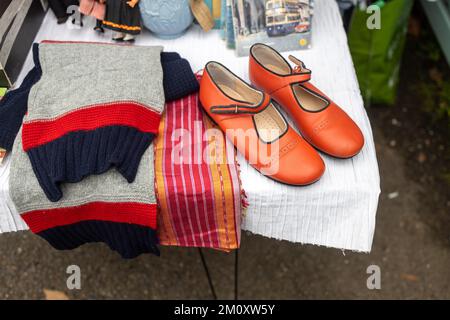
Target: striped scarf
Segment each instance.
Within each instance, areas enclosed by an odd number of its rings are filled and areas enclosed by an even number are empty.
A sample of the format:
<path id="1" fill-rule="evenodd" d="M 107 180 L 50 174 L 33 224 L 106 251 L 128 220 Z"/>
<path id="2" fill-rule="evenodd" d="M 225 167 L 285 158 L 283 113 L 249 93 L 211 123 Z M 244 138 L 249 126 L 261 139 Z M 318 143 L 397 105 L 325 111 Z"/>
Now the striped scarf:
<path id="1" fill-rule="evenodd" d="M 225 250 L 237 249 L 240 244 L 240 227 L 242 202 L 244 198 L 239 179 L 239 169 L 234 148 L 227 148 L 225 135 L 201 112 L 197 92 L 181 99 L 166 104 L 166 111 L 160 124 L 158 136 L 154 141 L 155 155 L 155 173 L 157 198 L 160 209 L 158 220 L 158 234 L 161 245 L 192 247 L 204 247 Z"/>

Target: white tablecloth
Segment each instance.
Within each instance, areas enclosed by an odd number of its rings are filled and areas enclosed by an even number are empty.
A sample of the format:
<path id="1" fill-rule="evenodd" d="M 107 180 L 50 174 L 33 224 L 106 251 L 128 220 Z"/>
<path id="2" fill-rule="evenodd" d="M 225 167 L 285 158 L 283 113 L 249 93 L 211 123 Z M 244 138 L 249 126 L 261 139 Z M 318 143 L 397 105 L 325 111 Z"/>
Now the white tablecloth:
<path id="1" fill-rule="evenodd" d="M 243 221 L 243 229 L 264 236 L 301 243 L 306 243 L 365 252 L 370 251 L 375 227 L 375 218 L 380 190 L 378 168 L 370 124 L 364 108 L 337 5 L 332 0 L 316 0 L 315 11 L 313 22 L 313 49 L 305 51 L 291 52 L 305 62 L 308 68 L 312 69 L 312 81 L 331 98 L 345 109 L 361 128 L 365 137 L 365 145 L 361 153 L 352 159 L 340 160 L 323 155 L 326 165 L 326 172 L 320 181 L 308 187 L 293 187 L 280 184 L 266 178 L 251 167 L 240 156 L 242 184 L 249 198 L 250 205 Z M 245 79 L 248 79 L 247 58 L 237 58 L 232 50 L 228 50 L 216 31 L 204 33 L 195 25 L 183 37 L 173 40 L 159 40 L 147 32 L 137 38 L 136 45 L 163 45 L 166 51 L 176 51 L 189 60 L 194 70 L 199 70 L 210 60 L 217 60 Z M 83 29 L 72 29 L 67 25 L 57 25 L 53 14 L 49 11 L 37 36 L 36 41 L 45 40 L 110 41 L 111 34 L 100 35 L 92 31 L 93 21 L 86 21 Z M 8 194 L 9 160 L 0 167 L 0 232 L 6 232 L 27 229 L 14 208 Z M 22 79 L 33 65 L 30 54 L 19 79 Z"/>

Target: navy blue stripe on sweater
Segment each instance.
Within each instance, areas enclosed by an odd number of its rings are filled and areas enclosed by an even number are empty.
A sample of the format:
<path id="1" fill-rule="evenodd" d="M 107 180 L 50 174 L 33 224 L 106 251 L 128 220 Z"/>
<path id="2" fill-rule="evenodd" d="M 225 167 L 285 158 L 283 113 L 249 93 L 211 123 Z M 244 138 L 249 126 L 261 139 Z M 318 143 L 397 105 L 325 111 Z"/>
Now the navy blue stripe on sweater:
<path id="1" fill-rule="evenodd" d="M 118 252 L 123 258 L 128 259 L 134 258 L 143 253 L 152 253 L 159 256 L 160 252 L 157 246 L 158 242 L 157 236 L 155 230 L 147 227 L 134 224 L 112 222 L 108 221 L 88 220 L 69 225 L 61 226 L 52 228 L 39 232 L 38 235 L 48 241 L 50 245 L 59 250 L 70 250 L 87 243 L 104 242 L 113 250 Z"/>
<path id="2" fill-rule="evenodd" d="M 30 149 L 27 153 L 31 162 L 34 172 L 44 192 L 49 200 L 55 202 L 61 199 L 63 194 L 60 185 L 64 182 L 75 183 L 92 174 L 101 174 L 114 167 L 120 172 L 129 183 L 134 181 L 142 156 L 155 137 L 154 133 L 144 133 L 132 127 L 122 126 L 107 126 L 90 131 L 76 131 L 65 135 L 58 139 L 41 146 Z"/>

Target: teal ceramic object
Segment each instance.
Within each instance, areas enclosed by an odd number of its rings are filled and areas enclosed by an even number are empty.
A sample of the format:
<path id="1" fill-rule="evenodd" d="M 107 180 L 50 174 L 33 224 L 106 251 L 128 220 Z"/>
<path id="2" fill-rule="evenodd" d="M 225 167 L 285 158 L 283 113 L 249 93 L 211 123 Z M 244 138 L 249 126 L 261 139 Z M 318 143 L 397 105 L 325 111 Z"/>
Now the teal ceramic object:
<path id="1" fill-rule="evenodd" d="M 194 18 L 190 9 L 189 0 L 140 0 L 139 4 L 143 23 L 145 27 L 154 33 L 158 37 L 165 39 L 172 39 L 181 36 L 192 23 Z"/>

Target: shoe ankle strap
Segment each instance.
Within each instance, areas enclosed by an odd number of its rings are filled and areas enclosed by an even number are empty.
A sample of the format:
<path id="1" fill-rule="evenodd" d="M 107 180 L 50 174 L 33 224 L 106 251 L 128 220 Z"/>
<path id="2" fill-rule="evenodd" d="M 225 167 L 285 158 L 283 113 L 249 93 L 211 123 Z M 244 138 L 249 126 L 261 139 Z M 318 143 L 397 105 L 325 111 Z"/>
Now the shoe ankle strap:
<path id="1" fill-rule="evenodd" d="M 260 103 L 256 105 L 241 103 L 240 102 L 227 105 L 219 105 L 210 107 L 210 112 L 216 114 L 256 114 L 262 111 L 268 107 L 271 103 L 271 99 L 269 95 L 263 93 L 263 97 Z"/>

